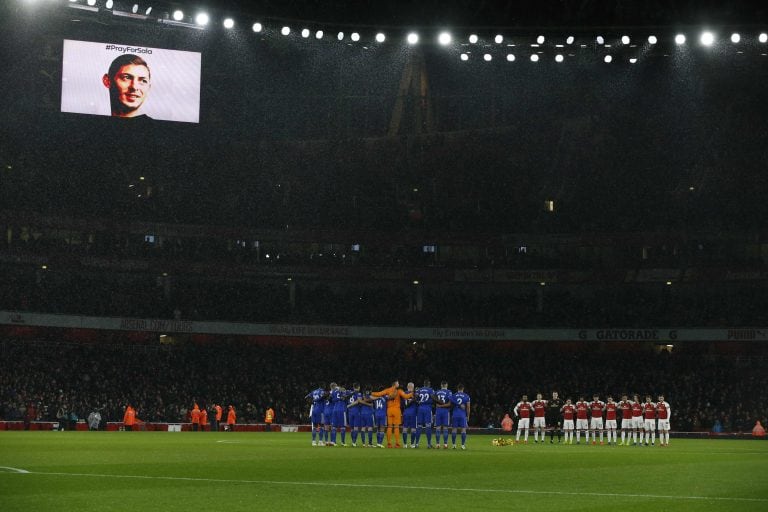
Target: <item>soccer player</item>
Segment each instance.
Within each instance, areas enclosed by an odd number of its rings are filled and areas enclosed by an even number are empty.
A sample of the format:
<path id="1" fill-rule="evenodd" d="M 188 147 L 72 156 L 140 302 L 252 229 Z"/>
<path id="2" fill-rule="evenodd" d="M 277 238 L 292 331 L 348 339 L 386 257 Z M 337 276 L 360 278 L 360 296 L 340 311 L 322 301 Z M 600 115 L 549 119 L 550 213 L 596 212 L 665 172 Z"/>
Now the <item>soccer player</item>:
<path id="1" fill-rule="evenodd" d="M 562 400 L 560 399 L 557 391 L 552 391 L 552 397 L 548 402 L 546 421 L 551 427 L 550 436 L 550 444 L 554 442 L 555 431 L 557 431 L 558 443 L 560 443 L 562 439 L 562 430 L 561 428 L 562 424 L 560 420 L 560 415 L 563 404 Z"/>
<path id="2" fill-rule="evenodd" d="M 643 436 L 642 432 L 643 424 L 643 407 L 638 394 L 633 395 L 632 408 L 633 430 L 632 438 L 634 446 L 640 446 L 643 442 Z"/>
<path id="3" fill-rule="evenodd" d="M 362 394 L 360 391 L 360 387 L 359 383 L 353 383 L 352 391 L 347 398 L 346 410 L 348 415 L 348 421 L 351 428 L 352 447 L 356 447 L 357 438 L 360 426 L 360 401 L 362 398 Z"/>
<path id="4" fill-rule="evenodd" d="M 323 416 L 324 404 L 327 393 L 322 384 L 317 388 L 306 395 L 305 399 L 311 402 L 310 414 L 312 433 L 312 446 L 317 446 L 319 437 L 320 446 L 324 446 L 322 431 L 323 433 Z"/>
<path id="5" fill-rule="evenodd" d="M 542 393 L 537 393 L 536 400 L 531 404 L 534 411 L 534 419 L 533 423 L 534 431 L 534 442 L 538 443 L 539 434 L 541 434 L 542 443 L 544 442 L 546 433 L 546 418 L 545 418 L 547 406 L 547 401 L 543 399 Z"/>
<path id="6" fill-rule="evenodd" d="M 361 431 L 361 444 L 365 447 L 373 447 L 373 427 L 374 423 L 373 414 L 373 401 L 370 395 L 370 386 L 366 386 L 359 401 L 360 413 L 359 423 Z M 368 432 L 368 444 L 365 443 L 365 433 Z M 382 411 L 384 406 L 383 399 L 379 399 L 382 400 Z M 386 417 L 384 415 L 384 421 L 386 421 Z"/>
<path id="7" fill-rule="evenodd" d="M 668 446 L 669 442 L 670 421 L 671 413 L 671 409 L 669 403 L 665 402 L 664 395 L 658 395 L 658 403 L 656 404 L 656 408 L 658 419 L 658 427 L 660 442 L 660 446 Z"/>
<path id="8" fill-rule="evenodd" d="M 655 419 L 656 415 L 656 406 L 652 403 L 650 394 L 646 396 L 646 401 L 643 405 L 643 414 L 644 422 L 643 426 L 645 433 L 645 446 L 648 446 L 649 438 L 653 447 L 655 445 L 656 423 Z"/>
<path id="9" fill-rule="evenodd" d="M 616 445 L 617 437 L 617 418 L 618 404 L 614 401 L 612 396 L 608 395 L 606 404 L 605 405 L 605 412 L 606 416 L 605 421 L 605 428 L 608 439 L 608 445 Z"/>
<path id="10" fill-rule="evenodd" d="M 416 420 L 416 434 L 415 443 L 412 442 L 412 447 L 415 448 L 419 446 L 420 439 L 423 429 L 426 429 L 427 446 L 428 450 L 432 448 L 432 407 L 435 397 L 435 393 L 431 386 L 430 380 L 426 379 L 422 387 L 416 390 L 415 395 L 415 400 L 418 405 Z"/>
<path id="11" fill-rule="evenodd" d="M 334 405 L 331 399 L 331 392 L 338 387 L 336 383 L 332 382 L 329 387 L 324 404 L 323 413 L 324 440 L 323 443 L 324 446 L 333 446 L 331 443 L 331 431 L 333 423 L 333 415 Z"/>
<path id="12" fill-rule="evenodd" d="M 377 448 L 384 448 L 383 443 L 386 427 L 387 429 L 387 412 L 386 399 L 383 397 L 373 397 L 369 391 L 368 398 L 372 401 L 374 416 L 374 423 L 377 430 Z"/>
<path id="13" fill-rule="evenodd" d="M 581 395 L 575 405 L 576 413 L 576 444 L 580 444 L 580 439 L 582 432 L 584 432 L 587 444 L 589 443 L 588 422 L 589 405 Z"/>
<path id="14" fill-rule="evenodd" d="M 569 397 L 561 409 L 563 417 L 563 429 L 565 432 L 565 444 L 573 444 L 574 418 L 576 410 Z"/>
<path id="15" fill-rule="evenodd" d="M 604 444 L 603 419 L 603 412 L 605 409 L 605 403 L 600 400 L 598 394 L 593 395 L 593 400 L 589 405 L 591 413 L 590 424 L 590 430 L 592 433 L 592 444 L 596 445 L 596 434 L 599 430 L 600 445 Z"/>
<path id="16" fill-rule="evenodd" d="M 618 406 L 622 413 L 621 428 L 621 441 L 620 445 L 629 445 L 628 433 L 632 432 L 633 426 L 633 421 L 632 402 L 628 400 L 628 396 L 625 394 L 622 396 Z"/>
<path id="17" fill-rule="evenodd" d="M 403 447 L 409 448 L 408 435 L 410 432 L 411 447 L 415 448 L 417 441 L 417 411 L 416 394 L 412 399 L 404 399 L 402 404 L 403 408 L 403 428 L 402 433 Z M 413 390 L 415 386 L 413 382 L 409 382 L 407 385 L 407 390 Z"/>
<path id="18" fill-rule="evenodd" d="M 331 446 L 336 446 L 337 433 L 341 433 L 341 446 L 345 446 L 347 421 L 346 414 L 346 400 L 349 394 L 343 386 L 337 386 L 331 393 L 331 399 L 333 415 L 331 433 Z"/>
<path id="19" fill-rule="evenodd" d="M 436 437 L 435 443 L 438 449 L 440 446 L 440 438 L 442 432 L 443 444 L 443 448 L 448 449 L 448 443 L 450 420 L 450 411 L 452 407 L 451 399 L 453 394 L 448 388 L 448 381 L 441 381 L 441 389 L 435 392 L 434 400 L 436 404 L 435 415 Z"/>
<path id="20" fill-rule="evenodd" d="M 515 406 L 513 411 L 515 416 L 519 418 L 518 423 L 518 429 L 516 435 L 516 442 L 519 443 L 521 434 L 524 430 L 524 443 L 527 443 L 528 437 L 530 433 L 530 418 L 532 411 L 532 406 L 528 399 L 527 395 L 523 395 L 521 401 Z"/>
<path id="21" fill-rule="evenodd" d="M 470 396 L 464 392 L 464 388 L 463 384 L 457 384 L 457 392 L 452 395 L 451 402 L 453 404 L 452 419 L 452 439 L 453 449 L 456 449 L 456 443 L 457 429 L 461 429 L 461 449 L 466 450 L 466 434 L 468 422 L 470 415 Z"/>
<path id="22" fill-rule="evenodd" d="M 387 401 L 387 426 L 386 430 L 387 444 L 388 449 L 393 447 L 392 441 L 394 436 L 395 447 L 400 449 L 400 430 L 402 423 L 402 414 L 401 410 L 400 399 L 409 399 L 413 397 L 413 393 L 406 393 L 400 388 L 399 381 L 395 380 L 390 387 L 380 391 L 371 394 L 375 397 L 385 397 Z"/>

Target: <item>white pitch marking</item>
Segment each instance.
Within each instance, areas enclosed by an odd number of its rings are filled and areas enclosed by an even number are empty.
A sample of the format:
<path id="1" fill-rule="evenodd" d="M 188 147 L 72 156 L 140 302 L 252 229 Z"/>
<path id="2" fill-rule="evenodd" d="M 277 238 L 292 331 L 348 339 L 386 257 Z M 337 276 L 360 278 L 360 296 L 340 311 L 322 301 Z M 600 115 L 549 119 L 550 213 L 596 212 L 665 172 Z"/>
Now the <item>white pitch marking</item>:
<path id="1" fill-rule="evenodd" d="M 23 474 L 26 474 L 30 472 L 28 471 L 23 469 L 17 468 L 0 466 L 0 470 L 8 470 L 8 472 Z"/>
<path id="2" fill-rule="evenodd" d="M 545 491 L 502 489 L 464 488 L 425 486 L 411 486 L 388 484 L 368 484 L 317 482 L 250 480 L 220 479 L 191 477 L 156 476 L 138 475 L 121 475 L 78 473 L 52 472 L 34 472 L 24 471 L 29 474 L 44 475 L 85 477 L 160 480 L 204 482 L 244 484 L 278 485 L 295 486 L 321 486 L 409 490 L 448 491 L 459 492 L 546 495 L 555 495 L 601 497 L 685 500 L 718 501 L 753 502 L 761 502 L 768 503 L 768 498 L 713 497 L 707 496 L 687 496 L 640 494 L 607 493 L 591 492 Z"/>
<path id="3" fill-rule="evenodd" d="M 219 443 L 226 444 L 242 444 L 242 441 L 226 440 L 218 440 L 215 442 Z"/>

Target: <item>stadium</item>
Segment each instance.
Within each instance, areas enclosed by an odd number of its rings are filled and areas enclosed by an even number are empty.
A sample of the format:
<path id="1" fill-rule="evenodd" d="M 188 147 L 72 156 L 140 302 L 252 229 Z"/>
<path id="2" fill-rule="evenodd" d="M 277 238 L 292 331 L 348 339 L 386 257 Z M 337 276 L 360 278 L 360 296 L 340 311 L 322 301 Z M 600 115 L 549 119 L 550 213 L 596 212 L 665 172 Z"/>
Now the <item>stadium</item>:
<path id="1" fill-rule="evenodd" d="M 745 2 L 581 2 L 233 0 L 6 0 L 0 6 L 4 99 L 0 106 L 0 441 L 0 506 L 1 510 L 254 510 L 389 510 L 411 506 L 429 510 L 581 510 L 612 506 L 626 510 L 764 510 L 768 505 L 766 424 L 768 420 L 768 178 L 768 9 Z"/>

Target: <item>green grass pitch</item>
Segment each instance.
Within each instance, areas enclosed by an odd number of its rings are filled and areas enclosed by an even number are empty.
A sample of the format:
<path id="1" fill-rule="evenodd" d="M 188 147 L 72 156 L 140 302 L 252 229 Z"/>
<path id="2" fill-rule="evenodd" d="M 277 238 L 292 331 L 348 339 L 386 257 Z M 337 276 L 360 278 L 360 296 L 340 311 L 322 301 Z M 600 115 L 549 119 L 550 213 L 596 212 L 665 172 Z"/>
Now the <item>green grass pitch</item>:
<path id="1" fill-rule="evenodd" d="M 309 433 L 1 432 L 0 445 L 0 511 L 139 510 L 185 511 L 209 510 L 246 511 L 259 510 L 359 510 L 364 512 L 405 510 L 472 511 L 508 510 L 583 511 L 607 510 L 636 511 L 768 511 L 768 442 L 745 440 L 672 440 L 669 448 L 533 444 L 494 448 L 488 435 L 470 437 L 467 450 L 388 449 L 340 447 L 311 447 Z"/>

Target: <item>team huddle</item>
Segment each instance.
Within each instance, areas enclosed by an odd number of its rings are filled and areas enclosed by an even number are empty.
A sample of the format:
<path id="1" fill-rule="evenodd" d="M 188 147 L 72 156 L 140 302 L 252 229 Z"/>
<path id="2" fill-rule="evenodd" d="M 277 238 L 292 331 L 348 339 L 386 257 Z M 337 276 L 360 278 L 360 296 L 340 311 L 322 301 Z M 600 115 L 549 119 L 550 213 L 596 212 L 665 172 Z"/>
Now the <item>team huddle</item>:
<path id="1" fill-rule="evenodd" d="M 346 446 L 347 426 L 351 429 L 352 446 L 357 447 L 358 436 L 363 447 L 372 447 L 374 428 L 377 436 L 376 447 L 382 448 L 385 434 L 387 448 L 419 448 L 422 435 L 426 436 L 426 448 L 440 448 L 440 439 L 442 435 L 443 448 L 447 450 L 450 433 L 453 449 L 457 448 L 456 439 L 460 430 L 461 450 L 466 448 L 466 433 L 470 412 L 470 396 L 464 392 L 463 384 L 457 385 L 456 392 L 449 391 L 447 382 L 443 381 L 439 390 L 432 389 L 430 381 L 425 380 L 423 386 L 417 389 L 412 381 L 407 384 L 405 391 L 401 389 L 398 381 L 394 381 L 391 386 L 380 391 L 372 392 L 370 388 L 362 390 L 356 382 L 349 391 L 333 382 L 327 391 L 323 385 L 310 392 L 305 398 L 311 402 L 312 446 L 335 446 L 340 433 L 340 446 Z M 433 424 L 435 428 L 435 437 L 433 446 Z"/>
<path id="2" fill-rule="evenodd" d="M 582 395 L 574 405 L 569 397 L 563 404 L 555 391 L 551 400 L 544 400 L 539 393 L 534 401 L 529 403 L 527 395 L 523 395 L 522 400 L 514 407 L 514 413 L 519 419 L 515 442 L 519 442 L 523 434 L 523 442 L 527 443 L 533 418 L 534 442 L 544 441 L 548 422 L 552 425 L 550 443 L 554 442 L 554 436 L 556 432 L 560 443 L 564 431 L 566 444 L 572 444 L 575 431 L 576 444 L 580 444 L 581 434 L 585 433 L 585 442 L 589 443 L 590 432 L 592 437 L 592 444 L 597 444 L 597 436 L 602 446 L 606 434 L 608 445 L 630 445 L 639 446 L 655 445 L 656 431 L 659 433 L 660 446 L 668 446 L 669 440 L 671 408 L 662 395 L 658 395 L 658 402 L 653 403 L 650 395 L 645 397 L 645 402 L 640 402 L 639 395 L 634 395 L 633 400 L 629 400 L 627 395 L 622 396 L 621 401 L 617 402 L 609 395 L 606 402 L 601 401 L 599 395 L 594 395 L 592 402 L 587 402 Z M 621 442 L 617 443 L 618 417 L 621 413 Z"/>

